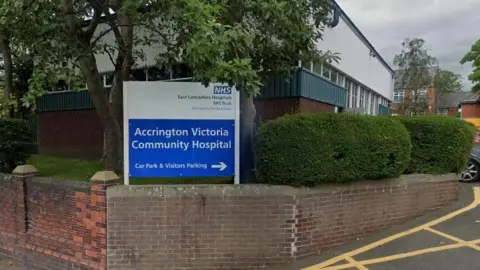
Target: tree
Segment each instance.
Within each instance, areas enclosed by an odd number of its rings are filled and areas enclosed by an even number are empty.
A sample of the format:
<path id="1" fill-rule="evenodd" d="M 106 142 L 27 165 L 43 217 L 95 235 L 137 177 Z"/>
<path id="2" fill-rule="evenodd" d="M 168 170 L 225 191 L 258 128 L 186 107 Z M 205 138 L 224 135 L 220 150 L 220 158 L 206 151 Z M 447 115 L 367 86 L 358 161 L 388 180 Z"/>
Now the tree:
<path id="1" fill-rule="evenodd" d="M 441 69 L 435 74 L 434 83 L 435 87 L 437 91 L 442 93 L 453 92 L 458 92 L 462 91 L 462 82 L 461 84 L 462 77 L 461 75 L 448 70 L 445 70 Z"/>
<path id="2" fill-rule="evenodd" d="M 472 92 L 476 93 L 480 93 L 480 38 L 479 40 L 475 42 L 472 46 L 470 51 L 462 58 L 460 62 L 462 65 L 468 62 L 471 62 L 472 64 L 473 69 L 472 73 L 468 76 L 468 78 L 474 85 L 472 88 Z"/>
<path id="3" fill-rule="evenodd" d="M 127 80 L 131 68 L 137 60 L 145 56 L 139 45 L 163 44 L 164 49 L 157 52 L 158 66 L 167 67 L 180 62 L 187 63 L 193 71 L 194 80 L 207 84 L 214 82 L 227 83 L 241 89 L 242 132 L 252 133 L 255 114 L 252 97 L 258 93 L 265 78 L 272 74 L 287 74 L 295 68 L 295 61 L 329 61 L 338 59 L 338 55 L 317 50 L 316 42 L 321 39 L 327 22 L 330 0 L 262 0 L 203 1 L 199 0 L 144 1 L 132 0 L 114 1 L 84 0 L 38 1 L 33 7 L 28 0 L 5 0 L 7 8 L 30 15 L 27 29 L 21 25 L 15 32 L 37 52 L 38 57 L 30 91 L 41 94 L 45 81 L 52 77 L 49 72 L 60 74 L 70 82 L 76 82 L 79 74 L 85 79 L 91 97 L 105 131 L 106 145 L 105 168 L 117 171 L 122 170 L 123 136 L 122 93 L 123 81 Z M 114 81 L 109 98 L 105 93 L 95 56 L 102 53 L 108 55 L 114 67 Z M 113 33 L 114 44 L 109 43 L 104 37 Z M 78 70 L 77 74 L 67 71 Z"/>
<path id="4" fill-rule="evenodd" d="M 406 113 L 415 115 L 427 109 L 428 107 L 426 92 L 427 88 L 433 86 L 435 70 L 437 70 L 437 59 L 429 54 L 429 50 L 423 46 L 425 46 L 425 41 L 420 38 L 407 38 L 401 43 L 402 47 L 401 52 L 394 57 L 394 63 L 398 70 L 398 74 L 401 88 L 406 90 L 405 97 L 405 101 Z"/>

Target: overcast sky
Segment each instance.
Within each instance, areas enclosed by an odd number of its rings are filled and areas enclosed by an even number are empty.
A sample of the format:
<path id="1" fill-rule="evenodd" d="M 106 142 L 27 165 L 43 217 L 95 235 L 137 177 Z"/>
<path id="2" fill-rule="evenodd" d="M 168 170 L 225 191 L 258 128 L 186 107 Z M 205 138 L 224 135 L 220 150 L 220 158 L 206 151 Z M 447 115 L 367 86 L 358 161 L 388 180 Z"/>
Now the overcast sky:
<path id="1" fill-rule="evenodd" d="M 431 49 L 431 54 L 438 58 L 441 68 L 448 69 L 458 73 L 464 77 L 466 88 L 470 87 L 467 77 L 472 69 L 470 64 L 460 65 L 459 61 L 469 50 L 472 44 L 480 38 L 480 0 L 336 0 L 342 8 L 382 56 L 393 68 L 393 56 L 401 51 L 401 41 L 407 37 L 416 37 L 425 39 L 427 47 Z"/>

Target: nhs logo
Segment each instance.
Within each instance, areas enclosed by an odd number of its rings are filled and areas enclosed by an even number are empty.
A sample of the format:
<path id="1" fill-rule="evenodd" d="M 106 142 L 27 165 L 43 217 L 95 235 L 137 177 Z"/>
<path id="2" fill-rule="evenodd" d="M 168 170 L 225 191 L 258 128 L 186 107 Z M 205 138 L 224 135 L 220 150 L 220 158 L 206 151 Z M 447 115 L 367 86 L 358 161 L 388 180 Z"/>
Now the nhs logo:
<path id="1" fill-rule="evenodd" d="M 228 86 L 214 86 L 214 95 L 220 95 L 224 94 L 227 95 L 232 94 L 232 87 Z"/>

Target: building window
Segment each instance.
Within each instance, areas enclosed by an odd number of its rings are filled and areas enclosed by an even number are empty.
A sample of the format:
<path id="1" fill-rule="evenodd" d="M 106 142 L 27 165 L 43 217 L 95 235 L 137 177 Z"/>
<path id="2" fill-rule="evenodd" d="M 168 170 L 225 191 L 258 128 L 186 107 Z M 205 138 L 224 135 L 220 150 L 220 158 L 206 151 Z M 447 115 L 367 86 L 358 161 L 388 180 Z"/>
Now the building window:
<path id="1" fill-rule="evenodd" d="M 338 75 L 338 79 L 336 80 L 338 80 L 337 84 L 343 87 L 345 86 L 345 76 L 339 72 Z"/>
<path id="2" fill-rule="evenodd" d="M 367 90 L 365 90 L 365 108 L 366 114 L 371 114 L 370 107 L 370 100 L 371 92 Z"/>
<path id="3" fill-rule="evenodd" d="M 365 108 L 365 97 L 366 93 L 364 87 L 362 86 L 360 87 L 359 102 L 360 100 L 359 105 L 359 107 L 364 108 Z"/>
<path id="4" fill-rule="evenodd" d="M 352 93 L 352 82 L 350 80 L 346 79 L 345 80 L 345 87 L 347 90 L 347 108 L 351 108 L 352 106 L 351 107 L 352 103 L 351 101 Z"/>
<path id="5" fill-rule="evenodd" d="M 399 90 L 394 90 L 394 102 L 398 102 L 396 103 L 402 102 L 404 101 L 404 97 L 405 91 L 402 89 L 397 89 Z"/>
<path id="6" fill-rule="evenodd" d="M 147 76 L 146 71 L 145 69 L 134 69 L 130 71 L 129 76 L 129 80 L 132 81 L 145 81 L 147 80 Z"/>
<path id="7" fill-rule="evenodd" d="M 416 92 L 417 95 L 419 100 L 426 100 L 427 96 L 427 89 L 418 89 Z"/>
<path id="8" fill-rule="evenodd" d="M 356 108 L 358 103 L 357 104 L 358 90 L 358 85 L 356 85 L 356 84 L 352 82 L 351 84 L 352 94 L 352 108 Z"/>
<path id="9" fill-rule="evenodd" d="M 370 114 L 374 115 L 375 113 L 375 94 L 372 92 L 370 92 Z"/>
<path id="10" fill-rule="evenodd" d="M 322 74 L 322 64 L 320 63 L 315 63 L 313 66 L 313 73 L 320 75 Z"/>
<path id="11" fill-rule="evenodd" d="M 336 70 L 332 69 L 331 70 L 331 74 L 330 79 L 333 83 L 337 84 L 338 74 L 338 72 Z"/>
<path id="12" fill-rule="evenodd" d="M 448 109 L 439 109 L 439 114 L 442 115 L 448 115 Z"/>
<path id="13" fill-rule="evenodd" d="M 165 69 L 165 68 L 160 69 L 156 67 L 151 67 L 147 69 L 147 80 L 150 81 L 159 81 L 170 80 L 171 78 L 171 74 L 169 69 Z"/>
<path id="14" fill-rule="evenodd" d="M 323 64 L 322 72 L 322 76 L 330 80 L 330 72 L 331 70 L 329 66 L 325 64 Z"/>
<path id="15" fill-rule="evenodd" d="M 302 62 L 302 68 L 307 69 L 305 70 L 311 71 L 312 69 L 312 67 L 311 62 Z"/>

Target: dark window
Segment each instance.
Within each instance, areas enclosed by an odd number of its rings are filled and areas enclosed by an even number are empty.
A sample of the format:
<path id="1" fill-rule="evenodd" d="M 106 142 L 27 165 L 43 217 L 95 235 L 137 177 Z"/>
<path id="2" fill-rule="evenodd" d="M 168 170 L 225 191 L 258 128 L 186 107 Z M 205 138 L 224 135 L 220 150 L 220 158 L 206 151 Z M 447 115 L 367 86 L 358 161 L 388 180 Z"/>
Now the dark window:
<path id="1" fill-rule="evenodd" d="M 53 90 L 53 91 L 57 92 L 62 91 L 67 91 L 69 90 L 69 86 L 65 80 L 59 80 L 56 84 Z"/>
<path id="2" fill-rule="evenodd" d="M 131 70 L 130 73 L 129 80 L 132 81 L 146 81 L 146 74 L 145 69 L 133 69 L 135 70 Z"/>
<path id="3" fill-rule="evenodd" d="M 187 64 L 181 63 L 182 64 L 177 64 L 172 67 L 172 78 L 175 79 L 192 77 L 193 76 L 193 72 L 192 71 L 188 66 Z"/>
<path id="4" fill-rule="evenodd" d="M 113 73 L 109 73 L 104 75 L 105 79 L 104 86 L 107 87 L 112 86 L 114 78 L 114 74 Z"/>
<path id="5" fill-rule="evenodd" d="M 170 80 L 170 74 L 169 70 L 164 68 L 160 69 L 156 67 L 150 67 L 147 72 L 148 74 L 148 81 L 157 81 Z"/>

